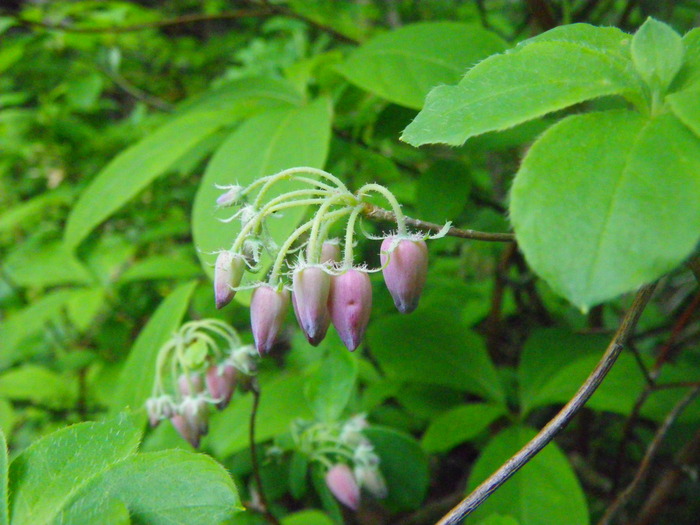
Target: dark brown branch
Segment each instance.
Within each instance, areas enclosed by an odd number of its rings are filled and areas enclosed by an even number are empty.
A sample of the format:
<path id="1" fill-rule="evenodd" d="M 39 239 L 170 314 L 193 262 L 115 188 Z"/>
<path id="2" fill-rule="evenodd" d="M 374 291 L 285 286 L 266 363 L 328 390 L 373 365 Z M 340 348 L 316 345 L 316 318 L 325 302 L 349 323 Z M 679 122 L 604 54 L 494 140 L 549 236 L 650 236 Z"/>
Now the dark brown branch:
<path id="1" fill-rule="evenodd" d="M 452 227 L 448 230 L 447 235 L 460 238 L 494 242 L 515 242 L 515 235 L 510 233 L 498 233 L 484 232 L 473 230 L 469 230 Z M 396 217 L 394 213 L 379 207 L 369 204 L 364 204 L 365 208 L 364 215 L 370 219 L 375 220 L 391 222 L 396 222 Z M 437 224 L 406 217 L 406 224 L 422 230 L 438 233 L 444 226 Z"/>
<path id="2" fill-rule="evenodd" d="M 620 492 L 615 500 L 608 508 L 604 515 L 598 523 L 598 525 L 609 525 L 612 519 L 619 510 L 624 506 L 646 476 L 653 460 L 667 432 L 683 411 L 695 398 L 700 392 L 700 387 L 695 387 L 675 405 L 662 424 L 657 431 L 654 437 L 649 445 L 633 479 L 630 483 L 624 490 Z"/>
<path id="3" fill-rule="evenodd" d="M 625 315 L 616 333 L 598 364 L 570 401 L 563 408 L 535 437 L 513 456 L 438 522 L 438 525 L 455 525 L 471 513 L 495 491 L 550 442 L 562 430 L 584 405 L 593 394 L 603 380 L 621 352 L 629 336 L 634 329 L 655 288 L 655 284 L 644 286 L 638 291 L 633 303 Z"/>

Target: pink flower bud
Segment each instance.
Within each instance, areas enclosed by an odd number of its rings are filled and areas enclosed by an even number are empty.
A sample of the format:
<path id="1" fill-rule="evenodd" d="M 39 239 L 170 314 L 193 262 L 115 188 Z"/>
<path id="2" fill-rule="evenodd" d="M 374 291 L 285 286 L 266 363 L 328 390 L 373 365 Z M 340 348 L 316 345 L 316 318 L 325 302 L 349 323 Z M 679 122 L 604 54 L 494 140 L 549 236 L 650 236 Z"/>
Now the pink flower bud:
<path id="1" fill-rule="evenodd" d="M 198 448 L 202 435 L 206 434 L 208 430 L 208 409 L 206 401 L 200 398 L 187 397 L 182 403 L 179 408 L 179 413 L 174 415 L 171 419 L 173 425 L 183 438 L 187 440 L 193 447 Z"/>
<path id="2" fill-rule="evenodd" d="M 216 260 L 215 265 L 214 287 L 216 308 L 220 309 L 230 303 L 235 294 L 234 288 L 240 284 L 245 268 L 245 263 L 242 257 L 230 251 L 226 250 L 219 253 Z"/>
<path id="3" fill-rule="evenodd" d="M 307 339 L 313 346 L 317 346 L 324 338 L 330 323 L 330 316 L 327 304 L 330 290 L 330 276 L 322 268 L 312 266 L 293 272 L 293 304 L 297 319 Z"/>
<path id="4" fill-rule="evenodd" d="M 283 289 L 278 292 L 273 286 L 263 285 L 255 289 L 251 299 L 250 310 L 252 330 L 257 350 L 260 355 L 269 352 L 276 340 L 285 318 L 289 305 L 289 292 Z"/>
<path id="5" fill-rule="evenodd" d="M 182 397 L 192 396 L 203 391 L 202 376 L 197 373 L 190 373 L 189 378 L 185 374 L 181 374 L 178 378 L 178 388 Z"/>
<path id="6" fill-rule="evenodd" d="M 340 261 L 340 246 L 335 242 L 325 241 L 322 246 L 321 263 L 331 262 L 331 263 Z"/>
<path id="7" fill-rule="evenodd" d="M 350 268 L 346 273 L 332 277 L 329 304 L 331 319 L 341 339 L 350 351 L 354 351 L 363 339 L 370 315 L 372 303 L 372 289 L 368 273 Z"/>
<path id="8" fill-rule="evenodd" d="M 228 190 L 217 198 L 216 203 L 219 207 L 229 207 L 239 202 L 242 193 L 243 187 L 236 185 L 229 186 L 217 186 L 218 189 L 224 189 Z"/>
<path id="9" fill-rule="evenodd" d="M 425 242 L 420 240 L 401 239 L 391 253 L 387 254 L 395 239 L 391 237 L 384 240 L 381 247 L 380 259 L 383 267 L 383 274 L 386 285 L 390 292 L 397 308 L 402 313 L 409 313 L 416 309 L 426 280 L 428 264 L 428 254 Z"/>
<path id="10" fill-rule="evenodd" d="M 207 388 L 211 397 L 217 401 L 217 408 L 224 409 L 228 404 L 235 389 L 237 378 L 237 371 L 235 367 L 230 364 L 221 366 L 213 365 L 208 368 L 206 375 Z"/>
<path id="11" fill-rule="evenodd" d="M 332 467 L 327 473 L 325 478 L 326 484 L 335 497 L 342 503 L 353 510 L 357 510 L 359 506 L 360 494 L 360 490 L 351 470 L 346 464 L 339 463 Z"/>

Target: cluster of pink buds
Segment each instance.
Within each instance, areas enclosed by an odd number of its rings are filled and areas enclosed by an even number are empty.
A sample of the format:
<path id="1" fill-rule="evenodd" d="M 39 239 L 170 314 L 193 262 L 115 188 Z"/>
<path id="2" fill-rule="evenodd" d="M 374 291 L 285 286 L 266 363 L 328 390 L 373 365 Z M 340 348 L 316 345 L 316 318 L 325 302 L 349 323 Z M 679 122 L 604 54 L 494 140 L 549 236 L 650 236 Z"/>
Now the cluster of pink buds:
<path id="1" fill-rule="evenodd" d="M 304 421 L 296 421 L 292 427 L 293 451 L 300 453 L 307 457 L 310 463 L 315 462 L 321 464 L 325 471 L 325 480 L 328 488 L 338 501 L 352 510 L 357 510 L 360 504 L 362 489 L 379 500 L 387 497 L 387 486 L 380 469 L 380 459 L 374 451 L 373 444 L 363 435 L 363 430 L 368 427 L 365 415 L 359 414 L 344 422 L 332 423 L 312 423 Z M 275 452 L 279 453 L 285 450 L 277 448 Z"/>
<path id="2" fill-rule="evenodd" d="M 278 337 L 291 302 L 300 327 L 310 343 L 315 346 L 322 342 L 331 323 L 349 350 L 354 351 L 363 340 L 372 308 L 372 289 L 369 273 L 382 271 L 386 285 L 400 313 L 410 313 L 417 307 L 426 279 L 428 263 L 427 236 L 408 232 L 405 217 L 397 200 L 389 190 L 377 184 L 365 184 L 354 194 L 336 177 L 322 170 L 305 167 L 289 169 L 257 180 L 246 188 L 237 185 L 219 187 L 227 191 L 216 201 L 220 207 L 240 206 L 239 210 L 223 222 L 241 221 L 240 230 L 230 249 L 219 251 L 215 265 L 214 285 L 216 305 L 220 308 L 232 300 L 237 289 L 254 288 L 250 306 L 252 328 L 256 348 L 261 355 L 269 352 Z M 383 240 L 380 254 L 381 268 L 371 270 L 354 262 L 355 233 L 360 219 L 370 208 L 366 198 L 373 193 L 383 196 L 390 205 L 397 221 L 397 231 L 379 239 Z M 279 246 L 269 235 L 266 220 L 294 207 L 318 207 L 312 217 L 304 222 Z M 266 281 L 240 285 L 245 271 L 260 272 L 263 268 L 261 260 L 264 254 L 269 254 L 273 260 Z M 294 181 L 302 188 L 268 199 L 271 188 L 283 181 Z M 341 220 L 346 221 L 343 243 L 330 237 L 330 230 Z M 445 229 L 431 238 L 442 237 L 449 225 Z"/>
<path id="3" fill-rule="evenodd" d="M 195 447 L 199 446 L 200 439 L 208 430 L 209 406 L 214 405 L 220 410 L 227 406 L 237 385 L 245 386 L 249 376 L 255 374 L 257 367 L 257 353 L 251 345 L 243 345 L 236 331 L 224 322 L 214 319 L 187 322 L 160 348 L 156 362 L 156 372 L 152 396 L 145 402 L 151 425 L 156 426 L 162 419 L 169 419 L 178 432 Z"/>

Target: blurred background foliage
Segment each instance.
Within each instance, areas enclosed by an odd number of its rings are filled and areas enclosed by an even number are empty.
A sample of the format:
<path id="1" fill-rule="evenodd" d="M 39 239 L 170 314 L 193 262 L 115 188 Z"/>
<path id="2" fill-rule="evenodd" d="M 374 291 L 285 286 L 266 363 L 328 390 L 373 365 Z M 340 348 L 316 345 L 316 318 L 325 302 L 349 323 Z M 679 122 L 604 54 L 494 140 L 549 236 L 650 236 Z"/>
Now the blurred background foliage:
<path id="1" fill-rule="evenodd" d="M 206 252 L 233 240 L 214 220 L 212 183 L 225 184 L 299 164 L 320 164 L 354 188 L 372 180 L 390 187 L 411 217 L 486 231 L 509 231 L 506 194 L 525 148 L 548 125 L 543 119 L 500 133 L 490 133 L 459 147 L 413 148 L 397 140 L 433 84 L 456 82 L 469 65 L 556 25 L 583 21 L 633 31 L 650 14 L 684 33 L 698 24 L 700 3 L 607 0 L 515 1 L 298 0 L 274 1 L 177 0 L 169 2 L 77 1 L 4 1 L 0 14 L 0 422 L 14 457 L 37 439 L 69 424 L 96 419 L 128 407 L 138 410 L 150 390 L 149 354 L 185 319 L 216 317 L 233 324 L 250 340 L 247 309 L 240 303 L 218 312 L 214 309 Z M 357 515 L 344 514 L 348 523 L 432 523 L 525 442 L 572 394 L 593 367 L 629 301 L 627 296 L 582 314 L 534 278 L 518 252 L 508 246 L 447 238 L 432 242 L 430 274 L 420 308 L 408 318 L 397 315 L 380 278 L 375 278 L 374 308 L 365 346 L 349 357 L 340 357 L 342 345 L 334 334 L 318 348 L 310 348 L 291 321 L 283 340 L 262 365 L 258 441 L 281 439 L 295 418 L 317 418 L 319 401 L 340 389 L 343 415 L 367 412 L 391 491 L 387 501 L 368 501 Z M 666 278 L 641 322 L 632 353 L 625 353 L 602 388 L 565 433 L 485 505 L 473 523 L 533 524 L 594 522 L 632 477 L 655 430 L 685 390 L 649 387 L 640 368 L 658 365 L 661 383 L 690 383 L 700 379 L 698 292 L 692 273 L 682 269 Z M 651 523 L 696 524 L 700 508 L 698 476 L 678 475 L 672 492 L 657 508 L 640 510 L 681 453 L 697 474 L 700 404 L 694 402 L 670 431 L 648 482 L 627 507 L 626 519 L 653 515 Z M 215 417 L 201 448 L 230 470 L 244 502 L 251 502 L 248 427 L 252 398 L 239 393 L 228 409 Z M 340 521 L 342 510 L 330 499 L 289 487 L 289 462 L 264 461 L 262 475 L 273 512 L 290 524 Z M 189 447 L 167 424 L 146 434 L 143 451 Z M 292 115 L 282 146 L 271 139 L 277 115 Z M 370 264 L 378 261 L 378 246 L 370 241 L 360 247 Z M 327 379 L 340 358 L 352 361 L 340 378 Z M 99 175 L 114 184 L 96 193 L 85 192 Z M 233 519 L 230 523 L 263 523 L 252 510 Z M 411 33 L 412 24 L 448 21 L 466 26 L 430 25 Z M 429 65 L 419 68 L 425 48 Z M 275 159 L 258 164 L 263 152 Z M 255 162 L 259 173 L 244 171 Z"/>

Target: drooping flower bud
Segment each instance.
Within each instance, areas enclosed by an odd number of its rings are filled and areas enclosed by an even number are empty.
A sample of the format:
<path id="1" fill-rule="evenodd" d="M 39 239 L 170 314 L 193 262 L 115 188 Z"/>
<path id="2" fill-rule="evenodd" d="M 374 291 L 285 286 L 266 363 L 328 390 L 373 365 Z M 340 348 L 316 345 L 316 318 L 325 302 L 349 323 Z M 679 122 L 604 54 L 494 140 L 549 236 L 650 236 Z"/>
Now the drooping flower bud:
<path id="1" fill-rule="evenodd" d="M 426 280 L 428 264 L 428 257 L 427 246 L 423 240 L 401 239 L 392 251 L 388 253 L 395 239 L 391 237 L 384 240 L 381 247 L 380 259 L 383 267 L 383 274 L 386 285 L 390 292 L 397 308 L 402 313 L 409 313 L 416 309 Z"/>
<path id="2" fill-rule="evenodd" d="M 239 286 L 245 269 L 245 263 L 243 258 L 239 255 L 227 250 L 219 252 L 215 264 L 214 288 L 216 308 L 220 309 L 230 303 L 235 294 L 234 288 Z"/>
<path id="3" fill-rule="evenodd" d="M 228 207 L 232 206 L 240 201 L 243 187 L 238 185 L 231 185 L 227 186 L 217 186 L 218 189 L 223 189 L 228 190 L 217 198 L 216 203 L 219 207 Z"/>
<path id="4" fill-rule="evenodd" d="M 321 260 L 319 261 L 322 263 L 331 263 L 340 261 L 340 247 L 337 241 L 325 241 L 322 246 Z"/>
<path id="5" fill-rule="evenodd" d="M 206 401 L 200 397 L 192 397 L 188 396 L 183 401 L 178 408 L 178 414 L 176 414 L 170 419 L 173 425 L 183 438 L 187 440 L 193 447 L 198 448 L 202 435 L 206 434 L 208 430 L 208 417 L 209 413 Z"/>
<path id="6" fill-rule="evenodd" d="M 251 299 L 250 310 L 252 330 L 257 351 L 261 355 L 269 352 L 276 340 L 285 318 L 289 305 L 289 292 L 284 289 L 277 291 L 273 286 L 263 285 L 255 289 Z"/>
<path id="7" fill-rule="evenodd" d="M 293 277 L 293 304 L 297 319 L 307 339 L 313 346 L 317 346 L 324 338 L 330 323 L 330 316 L 327 304 L 330 290 L 330 276 L 322 268 L 315 266 L 310 266 L 294 272 Z"/>
<path id="8" fill-rule="evenodd" d="M 351 470 L 346 464 L 339 463 L 333 466 L 326 474 L 325 478 L 326 484 L 332 493 L 340 502 L 353 510 L 357 510 L 360 498 L 360 490 Z"/>
<path id="9" fill-rule="evenodd" d="M 216 406 L 220 409 L 224 409 L 228 405 L 236 385 L 238 372 L 235 367 L 230 364 L 224 364 L 222 365 L 213 365 L 208 368 L 206 375 L 207 390 L 213 399 L 217 400 Z"/>
<path id="10" fill-rule="evenodd" d="M 350 351 L 354 351 L 363 339 L 370 315 L 372 303 L 372 290 L 369 275 L 365 272 L 349 268 L 345 273 L 332 277 L 329 304 L 329 308 L 332 322 L 343 342 Z"/>
<path id="11" fill-rule="evenodd" d="M 198 393 L 202 392 L 203 388 L 202 379 L 201 375 L 197 373 L 190 373 L 189 376 L 182 374 L 178 377 L 178 388 L 182 397 L 193 396 Z"/>
<path id="12" fill-rule="evenodd" d="M 161 396 L 149 398 L 146 402 L 146 408 L 151 427 L 155 427 L 159 424 L 161 420 L 171 418 L 175 412 L 175 405 L 171 396 L 167 395 L 161 395 Z"/>

